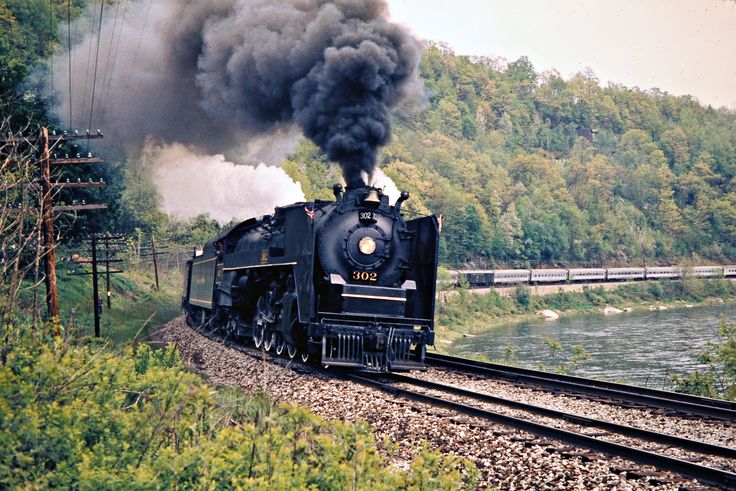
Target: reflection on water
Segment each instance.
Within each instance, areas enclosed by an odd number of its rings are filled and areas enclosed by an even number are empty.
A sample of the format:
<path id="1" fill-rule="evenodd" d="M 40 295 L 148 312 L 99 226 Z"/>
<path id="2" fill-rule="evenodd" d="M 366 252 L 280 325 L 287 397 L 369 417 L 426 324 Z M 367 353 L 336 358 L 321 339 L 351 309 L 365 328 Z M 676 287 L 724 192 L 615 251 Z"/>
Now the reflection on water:
<path id="1" fill-rule="evenodd" d="M 729 322 L 736 322 L 736 308 L 732 305 L 721 305 L 712 307 L 672 309 L 660 311 L 622 314 L 613 316 L 593 315 L 559 319 L 555 321 L 536 321 L 499 327 L 486 334 L 473 338 L 465 338 L 456 342 L 451 349 L 458 356 L 483 354 L 492 359 L 501 359 L 509 345 L 516 347 L 516 358 L 519 365 L 536 368 L 540 363 L 547 367 L 554 367 L 560 357 L 555 360 L 550 349 L 544 342 L 545 337 L 559 341 L 567 354 L 574 345 L 582 345 L 592 358 L 583 362 L 573 374 L 582 376 L 603 378 L 614 381 L 623 380 L 632 383 L 660 388 L 666 383 L 668 373 L 685 373 L 699 367 L 697 356 L 707 345 L 707 341 L 718 341 L 717 330 L 723 316 Z"/>

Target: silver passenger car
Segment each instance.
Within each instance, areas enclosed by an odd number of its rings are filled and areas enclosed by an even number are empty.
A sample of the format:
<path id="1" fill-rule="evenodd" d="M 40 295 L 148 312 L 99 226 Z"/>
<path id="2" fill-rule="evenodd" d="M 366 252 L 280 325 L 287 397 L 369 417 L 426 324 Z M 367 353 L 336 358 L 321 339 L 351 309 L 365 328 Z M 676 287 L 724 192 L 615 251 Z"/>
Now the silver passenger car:
<path id="1" fill-rule="evenodd" d="M 572 281 L 584 282 L 589 281 L 602 281 L 606 279 L 606 269 L 602 268 L 575 268 L 568 270 L 569 274 L 569 279 L 572 283 Z"/>
<path id="2" fill-rule="evenodd" d="M 568 278 L 568 270 L 564 269 L 531 269 L 531 283 L 555 283 L 566 282 Z"/>
<path id="3" fill-rule="evenodd" d="M 678 278 L 682 276 L 682 271 L 680 267 L 676 266 L 657 266 L 653 267 L 646 267 L 646 279 L 663 278 Z"/>
<path id="4" fill-rule="evenodd" d="M 644 279 L 645 275 L 645 268 L 641 267 L 627 267 L 623 268 L 607 268 L 607 272 L 606 276 L 607 280 L 612 281 L 622 280 L 639 279 Z"/>
<path id="5" fill-rule="evenodd" d="M 688 272 L 693 276 L 698 277 L 719 277 L 723 276 L 723 267 L 719 266 L 695 266 L 690 268 Z"/>
<path id="6" fill-rule="evenodd" d="M 723 267 L 723 276 L 726 277 L 732 277 L 736 276 L 736 265 L 727 265 Z"/>
<path id="7" fill-rule="evenodd" d="M 492 280 L 494 285 L 514 284 L 523 283 L 528 283 L 530 280 L 530 271 L 525 269 L 515 269 L 513 270 L 493 270 L 493 275 Z"/>

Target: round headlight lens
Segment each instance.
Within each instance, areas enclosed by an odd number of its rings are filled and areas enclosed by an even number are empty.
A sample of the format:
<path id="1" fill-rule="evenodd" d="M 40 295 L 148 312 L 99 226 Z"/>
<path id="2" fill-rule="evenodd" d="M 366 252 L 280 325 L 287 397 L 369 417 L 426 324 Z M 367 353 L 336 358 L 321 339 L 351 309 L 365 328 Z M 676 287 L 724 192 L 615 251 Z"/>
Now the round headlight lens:
<path id="1" fill-rule="evenodd" d="M 366 236 L 361 239 L 358 244 L 358 249 L 359 247 L 360 252 L 366 255 L 372 255 L 376 250 L 376 243 L 374 239 Z"/>

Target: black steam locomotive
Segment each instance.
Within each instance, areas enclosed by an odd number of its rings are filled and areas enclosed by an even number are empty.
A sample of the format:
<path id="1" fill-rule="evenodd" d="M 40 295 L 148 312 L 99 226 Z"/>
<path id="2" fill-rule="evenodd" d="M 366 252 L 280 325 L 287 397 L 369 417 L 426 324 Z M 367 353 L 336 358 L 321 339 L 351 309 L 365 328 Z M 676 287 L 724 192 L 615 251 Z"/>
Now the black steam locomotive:
<path id="1" fill-rule="evenodd" d="M 377 371 L 423 369 L 426 345 L 434 344 L 433 318 L 438 250 L 438 221 L 432 216 L 405 221 L 401 214 L 401 205 L 410 195 L 404 191 L 393 206 L 379 188 L 350 186 L 344 193 L 341 185 L 334 185 L 335 201 L 318 201 L 276 208 L 274 214 L 247 220 L 225 231 L 204 245 L 203 252 L 187 262 L 186 280 L 182 304 L 189 326 L 218 329 L 226 335 L 252 340 L 256 347 L 294 358 L 298 353 L 305 362 L 310 358 L 324 365 L 362 368 Z"/>

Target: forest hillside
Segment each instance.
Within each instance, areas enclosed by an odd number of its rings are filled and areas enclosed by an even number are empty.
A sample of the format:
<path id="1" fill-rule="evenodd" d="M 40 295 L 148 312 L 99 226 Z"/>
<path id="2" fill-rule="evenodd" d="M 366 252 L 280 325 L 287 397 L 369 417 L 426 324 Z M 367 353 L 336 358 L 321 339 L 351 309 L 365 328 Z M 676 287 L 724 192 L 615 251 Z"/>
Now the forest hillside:
<path id="1" fill-rule="evenodd" d="M 393 143 L 385 150 L 380 167 L 403 189 L 412 191 L 414 210 L 428 209 L 444 217 L 442 258 L 451 265 L 573 265 L 665 263 L 684 261 L 734 261 L 736 254 L 736 112 L 702 106 L 695 98 L 615 85 L 603 88 L 593 73 L 580 73 L 566 81 L 558 73 L 538 73 L 525 57 L 509 63 L 497 59 L 460 57 L 444 46 L 429 45 L 420 68 L 428 101 L 397 112 Z"/>

